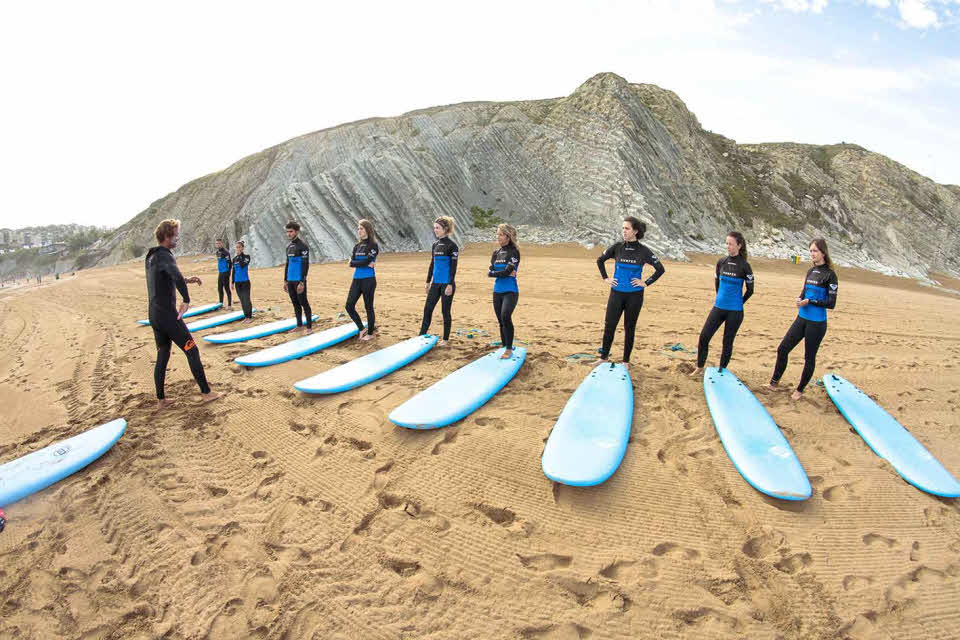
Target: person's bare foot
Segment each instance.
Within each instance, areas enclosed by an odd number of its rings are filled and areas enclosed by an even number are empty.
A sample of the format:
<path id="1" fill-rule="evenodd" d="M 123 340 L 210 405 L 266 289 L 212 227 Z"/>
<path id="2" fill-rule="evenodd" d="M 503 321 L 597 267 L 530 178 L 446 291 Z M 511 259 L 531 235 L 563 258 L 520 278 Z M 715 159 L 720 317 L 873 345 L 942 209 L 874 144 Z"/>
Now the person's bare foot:
<path id="1" fill-rule="evenodd" d="M 513 354 L 513 350 L 511 349 L 505 349 L 503 353 L 500 358 L 501 359 L 507 359 L 511 358 Z"/>
<path id="2" fill-rule="evenodd" d="M 363 341 L 369 341 L 375 338 L 377 334 L 373 334 L 363 333 L 365 334 L 361 335 L 359 339 Z"/>
<path id="3" fill-rule="evenodd" d="M 367 335 L 367 330 L 368 329 L 364 328 L 359 331 L 358 335 L 358 339 L 363 340 L 366 335 Z"/>
<path id="4" fill-rule="evenodd" d="M 697 377 L 703 374 L 704 370 L 704 367 L 697 367 L 688 375 L 691 377 Z"/>
<path id="5" fill-rule="evenodd" d="M 778 391 L 781 389 L 778 385 L 778 383 L 770 382 L 767 386 L 769 390 L 774 391 Z"/>
<path id="6" fill-rule="evenodd" d="M 438 341 L 437 346 L 445 346 L 449 343 L 448 342 L 447 340 L 442 340 L 442 339 Z"/>
<path id="7" fill-rule="evenodd" d="M 309 327 L 305 329 L 303 333 L 306 335 L 312 334 L 314 332 L 314 328 L 313 327 Z"/>
<path id="8" fill-rule="evenodd" d="M 624 368 L 628 370 L 629 370 L 630 366 L 630 362 L 628 361 L 622 361 L 621 363 Z"/>
<path id="9" fill-rule="evenodd" d="M 201 404 L 206 404 L 210 402 L 214 401 L 222 397 L 222 394 L 211 390 L 208 394 L 201 394 Z"/>
<path id="10" fill-rule="evenodd" d="M 603 364 L 609 363 L 609 360 L 605 358 L 600 358 L 596 360 L 589 363 L 589 366 L 597 366 Z"/>
<path id="11" fill-rule="evenodd" d="M 791 400 L 796 401 L 800 400 L 803 396 L 803 393 L 795 390 L 792 394 L 791 396 Z"/>
<path id="12" fill-rule="evenodd" d="M 155 411 L 161 411 L 175 404 L 175 399 L 167 398 L 158 399 L 157 404 Z"/>

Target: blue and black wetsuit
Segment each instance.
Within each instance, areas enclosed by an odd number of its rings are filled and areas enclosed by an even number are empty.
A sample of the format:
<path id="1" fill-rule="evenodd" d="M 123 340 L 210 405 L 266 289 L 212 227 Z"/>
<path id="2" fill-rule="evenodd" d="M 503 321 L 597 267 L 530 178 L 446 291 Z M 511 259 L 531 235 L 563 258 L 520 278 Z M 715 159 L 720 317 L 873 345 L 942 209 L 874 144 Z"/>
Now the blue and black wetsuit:
<path id="1" fill-rule="evenodd" d="M 514 330 L 512 316 L 518 301 L 519 291 L 515 275 L 519 269 L 520 255 L 515 243 L 511 242 L 505 246 L 499 248 L 493 252 L 487 276 L 495 278 L 493 293 L 493 306 L 499 325 L 502 345 L 509 349 L 513 350 Z"/>
<path id="2" fill-rule="evenodd" d="M 185 324 L 178 314 L 175 294 L 178 290 L 185 304 L 190 302 L 187 286 L 170 249 L 158 245 L 149 250 L 145 259 L 145 266 L 149 305 L 149 317 L 157 348 L 157 358 L 154 375 L 157 398 L 164 399 L 165 376 L 172 342 L 184 351 L 192 373 L 202 393 L 206 394 L 210 392 L 197 346 Z"/>
<path id="3" fill-rule="evenodd" d="M 458 261 L 459 248 L 455 242 L 448 237 L 438 239 L 433 245 L 431 257 L 426 280 L 427 284 L 432 282 L 427 294 L 420 331 L 420 335 L 425 335 L 429 329 L 435 307 L 438 301 L 442 301 L 443 333 L 443 340 L 448 340 L 452 325 L 451 309 L 456 286 L 455 279 Z M 448 284 L 451 288 L 451 295 L 445 295 L 445 291 Z"/>
<path id="4" fill-rule="evenodd" d="M 242 252 L 236 255 L 233 260 L 232 278 L 234 286 L 240 299 L 243 311 L 246 318 L 252 318 L 251 286 L 248 272 L 248 268 L 250 263 L 250 256 Z"/>
<path id="5" fill-rule="evenodd" d="M 621 315 L 623 315 L 625 336 L 623 362 L 629 362 L 633 347 L 637 320 L 643 304 L 643 296 L 644 288 L 652 284 L 664 274 L 665 270 L 660 261 L 649 248 L 637 241 L 627 242 L 621 241 L 608 248 L 596 261 L 603 280 L 608 277 L 605 265 L 606 260 L 613 258 L 615 262 L 614 278 L 617 282 L 611 289 L 606 308 L 604 331 L 600 353 L 602 359 L 607 359 Z M 642 271 L 645 264 L 651 265 L 656 271 L 640 285 L 633 284 L 632 279 L 642 280 Z"/>
<path id="6" fill-rule="evenodd" d="M 222 247 L 217 249 L 216 254 L 218 266 L 218 288 L 219 300 L 222 305 L 224 297 L 224 292 L 226 292 L 228 306 L 232 306 L 232 297 L 230 285 L 230 279 L 232 268 L 232 261 L 229 251 Z"/>
<path id="7" fill-rule="evenodd" d="M 722 323 L 724 325 L 723 344 L 720 361 L 720 369 L 726 368 L 731 358 L 734 340 L 743 320 L 743 305 L 754 293 L 754 275 L 750 266 L 745 257 L 738 256 L 726 256 L 717 262 L 715 274 L 715 284 L 716 294 L 715 305 L 711 310 L 700 333 L 697 358 L 697 367 L 703 367 L 707 360 L 710 341 Z"/>
<path id="8" fill-rule="evenodd" d="M 349 266 L 355 270 L 345 306 L 346 312 L 355 323 L 359 331 L 363 331 L 364 327 L 359 314 L 356 310 L 356 304 L 362 295 L 367 317 L 367 334 L 372 335 L 376 329 L 375 321 L 374 298 L 377 282 L 373 265 L 379 254 L 379 247 L 376 242 L 366 239 L 356 244 L 353 249 L 352 256 Z"/>
<path id="9" fill-rule="evenodd" d="M 835 309 L 838 289 L 838 280 L 835 272 L 825 265 L 813 266 L 806 274 L 804 286 L 799 297 L 810 301 L 807 305 L 800 307 L 798 315 L 782 340 L 778 348 L 775 369 L 770 383 L 776 385 L 787 368 L 789 352 L 803 339 L 805 347 L 804 354 L 805 364 L 797 390 L 802 393 L 812 377 L 816 362 L 816 356 L 821 342 L 827 330 L 827 309 Z"/>
<path id="10" fill-rule="evenodd" d="M 301 312 L 305 317 L 305 322 L 308 329 L 312 328 L 312 312 L 307 297 L 307 285 L 306 280 L 309 269 L 309 248 L 302 240 L 298 234 L 288 245 L 286 249 L 286 262 L 284 270 L 284 284 L 293 305 L 298 327 L 303 326 L 304 322 L 301 318 Z M 297 291 L 300 284 L 304 285 L 301 293 Z"/>

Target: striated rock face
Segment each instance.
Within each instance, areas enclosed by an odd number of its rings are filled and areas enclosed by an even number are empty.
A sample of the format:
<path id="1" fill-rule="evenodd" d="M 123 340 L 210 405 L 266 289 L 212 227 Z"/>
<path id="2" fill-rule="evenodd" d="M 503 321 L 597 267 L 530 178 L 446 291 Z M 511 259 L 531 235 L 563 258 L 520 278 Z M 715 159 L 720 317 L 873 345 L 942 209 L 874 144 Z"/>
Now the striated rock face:
<path id="1" fill-rule="evenodd" d="M 423 250 L 432 244 L 432 220 L 442 214 L 456 218 L 459 241 L 490 239 L 494 230 L 475 228 L 471 208 L 495 209 L 495 216 L 520 227 L 522 242 L 571 241 L 600 245 L 618 240 L 621 217 L 633 215 L 649 223 L 645 242 L 669 257 L 682 258 L 684 250 L 718 251 L 728 229 L 743 230 L 753 254 L 782 257 L 805 252 L 811 237 L 826 236 L 837 261 L 895 274 L 923 277 L 932 270 L 960 276 L 960 187 L 939 185 L 880 155 L 851 144 L 816 146 L 787 143 L 743 145 L 703 129 L 676 94 L 652 85 L 632 84 L 612 73 L 595 75 L 566 98 L 506 103 L 468 103 L 420 110 L 397 117 L 366 120 L 308 134 L 243 159 L 223 171 L 197 179 L 149 206 L 99 247 L 99 262 L 110 263 L 138 256 L 153 243 L 152 230 L 161 219 L 173 217 L 183 220 L 182 253 L 212 252 L 214 238 L 245 239 L 255 267 L 282 263 L 286 242 L 282 224 L 291 219 L 299 221 L 316 260 L 344 260 L 355 241 L 356 220 L 367 217 L 375 223 L 382 248 L 389 251 Z"/>

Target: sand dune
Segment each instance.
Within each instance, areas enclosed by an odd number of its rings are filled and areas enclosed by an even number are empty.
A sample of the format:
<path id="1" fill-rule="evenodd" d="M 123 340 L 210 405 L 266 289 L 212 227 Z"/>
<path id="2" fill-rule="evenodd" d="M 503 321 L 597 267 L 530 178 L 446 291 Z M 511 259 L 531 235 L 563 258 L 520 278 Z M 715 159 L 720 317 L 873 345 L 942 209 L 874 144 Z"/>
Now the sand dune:
<path id="1" fill-rule="evenodd" d="M 371 343 L 348 342 L 303 359 L 259 370 L 240 369 L 232 357 L 291 338 L 286 333 L 238 345 L 200 345 L 209 380 L 227 399 L 201 407 L 185 358 L 175 350 L 166 385 L 179 404 L 155 416 L 152 373 L 155 352 L 151 331 L 134 323 L 146 313 L 141 263 L 86 272 L 46 285 L 0 292 L 0 463 L 117 416 L 128 419 L 128 432 L 110 453 L 88 469 L 8 509 L 8 527 L 0 536 L 0 638 L 592 638 L 938 638 L 960 638 L 960 505 L 919 492 L 900 478 L 853 433 L 820 387 L 812 385 L 800 403 L 760 388 L 770 377 L 777 344 L 796 313 L 792 305 L 807 266 L 754 259 L 758 293 L 747 305 L 731 368 L 756 391 L 790 441 L 811 479 L 815 495 L 803 504 L 778 501 L 750 489 L 730 463 L 713 428 L 698 381 L 687 378 L 693 354 L 663 348 L 679 342 L 692 351 L 713 297 L 712 256 L 667 265 L 667 274 L 647 292 L 633 362 L 636 408 L 631 442 L 619 472 L 598 488 L 575 488 L 550 484 L 539 469 L 542 447 L 565 401 L 590 369 L 566 356 L 597 351 L 606 296 L 590 252 L 576 246 L 524 247 L 516 337 L 529 343 L 529 357 L 518 375 L 497 397 L 463 422 L 438 431 L 412 432 L 391 425 L 386 414 L 418 391 L 489 350 L 497 335 L 486 268 L 491 247 L 471 246 L 462 252 L 454 311 L 455 330 L 479 330 L 364 388 L 331 397 L 304 397 L 291 383 L 416 333 L 424 298 L 425 255 L 384 255 L 378 262 L 377 310 L 383 335 Z M 875 397 L 954 473 L 960 476 L 960 298 L 911 282 L 840 268 L 841 296 L 820 353 L 817 377 L 834 369 Z M 351 272 L 342 264 L 313 265 L 308 292 L 321 328 L 338 324 Z M 279 268 L 252 272 L 253 300 L 265 321 L 290 315 L 290 303 L 281 296 Z M 217 299 L 214 262 L 182 258 L 183 273 L 207 278 L 191 292 L 198 304 Z M 803 363 L 799 347 L 783 380 L 792 387 Z M 711 364 L 719 357 L 720 335 L 712 343 Z"/>

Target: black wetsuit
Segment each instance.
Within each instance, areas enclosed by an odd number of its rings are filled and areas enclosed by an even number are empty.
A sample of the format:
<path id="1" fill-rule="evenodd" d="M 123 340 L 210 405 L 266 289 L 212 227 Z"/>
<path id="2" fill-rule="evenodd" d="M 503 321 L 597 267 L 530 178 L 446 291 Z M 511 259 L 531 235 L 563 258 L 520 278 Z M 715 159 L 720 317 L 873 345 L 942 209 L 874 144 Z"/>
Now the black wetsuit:
<path id="1" fill-rule="evenodd" d="M 518 301 L 519 291 L 515 274 L 519 267 L 520 255 L 517 246 L 511 242 L 505 246 L 499 248 L 493 252 L 487 276 L 496 278 L 493 290 L 493 305 L 499 326 L 502 345 L 509 349 L 513 349 L 514 331 L 512 316 Z"/>
<path id="2" fill-rule="evenodd" d="M 802 393 L 812 377 L 816 362 L 816 356 L 821 342 L 827 331 L 827 309 L 835 309 L 838 287 L 838 280 L 835 272 L 825 265 L 812 267 L 807 273 L 803 289 L 799 298 L 810 300 L 808 304 L 799 308 L 798 316 L 788 330 L 778 347 L 776 364 L 770 383 L 777 384 L 787 368 L 789 352 L 802 340 L 804 341 L 804 353 L 805 363 L 797 390 Z"/>
<path id="3" fill-rule="evenodd" d="M 251 286 L 248 272 L 248 268 L 250 263 L 250 256 L 243 252 L 236 254 L 233 260 L 232 278 L 234 286 L 241 303 L 242 309 L 246 318 L 252 318 Z"/>
<path id="4" fill-rule="evenodd" d="M 218 265 L 218 290 L 219 300 L 222 305 L 224 297 L 224 292 L 226 292 L 228 306 L 232 306 L 232 297 L 230 285 L 232 268 L 232 261 L 229 251 L 222 247 L 217 249 L 216 254 Z"/>
<path id="5" fill-rule="evenodd" d="M 357 327 L 359 331 L 363 331 L 364 327 L 360 316 L 356 309 L 356 304 L 362 295 L 367 318 L 367 333 L 371 335 L 376 331 L 374 303 L 374 296 L 377 284 L 374 267 L 369 266 L 375 262 L 379 254 L 379 247 L 377 243 L 369 240 L 363 240 L 354 246 L 349 266 L 354 268 L 354 275 L 345 306 L 346 311 Z"/>
<path id="6" fill-rule="evenodd" d="M 738 255 L 721 257 L 716 266 L 715 277 L 716 301 L 707 318 L 700 334 L 697 357 L 697 367 L 703 367 L 707 360 L 710 341 L 722 323 L 724 327 L 721 356 L 719 365 L 722 370 L 727 367 L 732 356 L 733 342 L 744 318 L 743 309 L 744 304 L 754 293 L 754 277 L 752 269 L 746 259 Z"/>
<path id="7" fill-rule="evenodd" d="M 293 305 L 298 327 L 303 326 L 304 320 L 308 329 L 312 327 L 312 312 L 307 297 L 307 285 L 306 280 L 309 268 L 309 249 L 298 235 L 288 245 L 286 249 L 286 262 L 284 272 L 284 284 Z M 298 293 L 298 286 L 303 285 L 302 291 Z M 300 318 L 302 312 L 306 320 Z"/>
<path id="8" fill-rule="evenodd" d="M 613 258 L 615 262 L 614 279 L 618 282 L 611 289 L 606 308 L 604 331 L 600 353 L 602 359 L 607 359 L 621 315 L 624 315 L 624 362 L 629 362 L 633 347 L 637 320 L 643 304 L 643 296 L 644 288 L 652 284 L 664 274 L 665 270 L 660 261 L 649 248 L 637 241 L 628 242 L 622 241 L 610 246 L 596 261 L 603 280 L 608 277 L 605 267 L 606 260 Z M 633 284 L 632 279 L 642 279 L 643 264 L 650 264 L 656 271 L 639 286 Z"/>
<path id="9" fill-rule="evenodd" d="M 444 237 L 434 243 L 426 280 L 427 283 L 432 283 L 427 294 L 420 331 L 420 335 L 425 335 L 429 329 L 437 302 L 443 300 L 441 305 L 443 321 L 443 340 L 448 340 L 452 325 L 451 309 L 456 286 L 455 281 L 459 250 L 457 245 L 448 237 Z M 450 295 L 445 295 L 445 291 L 448 284 L 452 290 Z"/>
<path id="10" fill-rule="evenodd" d="M 157 398 L 164 399 L 165 374 L 170 354 L 171 341 L 183 350 L 188 360 L 191 371 L 202 393 L 210 393 L 198 348 L 184 322 L 178 316 L 175 291 L 179 291 L 184 302 L 189 303 L 190 299 L 185 281 L 170 250 L 162 245 L 149 249 L 145 259 L 145 265 L 149 304 L 149 317 L 158 351 L 155 369 L 155 383 Z"/>

